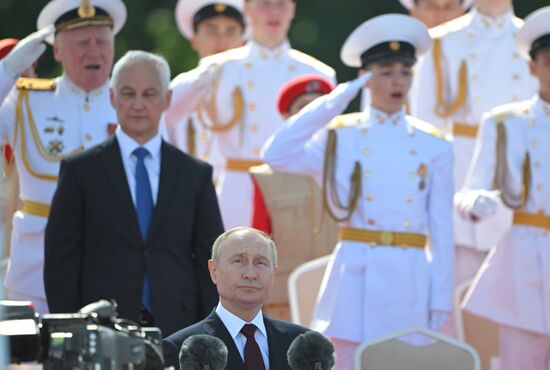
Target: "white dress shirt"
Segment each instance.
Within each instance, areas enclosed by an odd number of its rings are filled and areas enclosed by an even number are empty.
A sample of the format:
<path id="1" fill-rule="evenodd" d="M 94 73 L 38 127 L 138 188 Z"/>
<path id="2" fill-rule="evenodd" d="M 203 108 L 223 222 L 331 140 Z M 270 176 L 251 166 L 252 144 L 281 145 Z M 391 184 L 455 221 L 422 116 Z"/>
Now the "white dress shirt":
<path id="1" fill-rule="evenodd" d="M 245 324 L 252 324 L 256 326 L 255 339 L 260 349 L 266 370 L 269 370 L 269 352 L 267 334 L 263 319 L 263 315 L 261 309 L 251 322 L 247 322 L 238 317 L 227 310 L 223 306 L 220 301 L 216 309 L 216 312 L 232 337 L 241 357 L 244 362 L 244 349 L 247 339 L 240 331 Z"/>
<path id="2" fill-rule="evenodd" d="M 136 184 L 135 175 L 136 171 L 137 157 L 133 154 L 134 150 L 140 147 L 146 148 L 150 155 L 145 157 L 144 162 L 150 182 L 153 200 L 156 206 L 159 183 L 161 156 L 161 137 L 160 132 L 142 146 L 125 133 L 119 126 L 115 134 L 120 148 L 123 165 L 134 205 L 136 205 Z"/>

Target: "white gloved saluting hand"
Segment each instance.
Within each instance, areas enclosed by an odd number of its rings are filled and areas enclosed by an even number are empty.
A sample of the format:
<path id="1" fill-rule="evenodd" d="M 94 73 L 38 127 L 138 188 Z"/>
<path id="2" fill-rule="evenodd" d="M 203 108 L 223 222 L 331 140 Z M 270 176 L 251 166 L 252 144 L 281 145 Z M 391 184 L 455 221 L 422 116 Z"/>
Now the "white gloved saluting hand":
<path id="1" fill-rule="evenodd" d="M 31 34 L 20 41 L 17 44 L 2 61 L 3 64 L 6 71 L 11 77 L 16 78 L 22 74 L 26 69 L 30 68 L 35 61 L 41 56 L 46 49 L 44 41 L 47 37 L 55 31 L 55 27 L 51 25 Z"/>
<path id="2" fill-rule="evenodd" d="M 367 71 L 366 73 L 352 81 L 338 84 L 335 89 L 324 97 L 318 98 L 325 101 L 328 109 L 334 112 L 334 115 L 338 115 L 344 111 L 350 103 L 364 87 L 371 77 L 372 73 Z"/>

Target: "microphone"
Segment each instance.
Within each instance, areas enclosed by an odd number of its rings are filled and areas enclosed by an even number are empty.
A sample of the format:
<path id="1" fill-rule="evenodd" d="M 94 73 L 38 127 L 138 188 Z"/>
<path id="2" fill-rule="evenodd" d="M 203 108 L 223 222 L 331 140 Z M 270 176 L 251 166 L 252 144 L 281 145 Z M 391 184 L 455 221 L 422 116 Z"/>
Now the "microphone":
<path id="1" fill-rule="evenodd" d="M 203 334 L 199 334 L 188 337 L 183 343 L 179 353 L 180 370 L 224 370 L 227 363 L 228 350 L 224 343 L 219 338 L 212 336 Z"/>
<path id="2" fill-rule="evenodd" d="M 288 363 L 292 370 L 331 370 L 335 363 L 334 347 L 331 342 L 323 335 L 315 331 L 309 331 L 296 337 L 289 347 L 287 354 Z"/>

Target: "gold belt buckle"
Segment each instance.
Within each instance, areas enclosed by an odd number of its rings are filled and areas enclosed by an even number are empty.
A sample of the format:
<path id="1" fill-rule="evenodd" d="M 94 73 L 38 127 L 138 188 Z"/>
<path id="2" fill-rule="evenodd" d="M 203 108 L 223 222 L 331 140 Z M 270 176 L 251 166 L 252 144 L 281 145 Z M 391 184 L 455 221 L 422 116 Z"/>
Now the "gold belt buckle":
<path id="1" fill-rule="evenodd" d="M 382 245 L 392 245 L 394 240 L 394 233 L 385 231 L 380 233 L 379 239 Z"/>

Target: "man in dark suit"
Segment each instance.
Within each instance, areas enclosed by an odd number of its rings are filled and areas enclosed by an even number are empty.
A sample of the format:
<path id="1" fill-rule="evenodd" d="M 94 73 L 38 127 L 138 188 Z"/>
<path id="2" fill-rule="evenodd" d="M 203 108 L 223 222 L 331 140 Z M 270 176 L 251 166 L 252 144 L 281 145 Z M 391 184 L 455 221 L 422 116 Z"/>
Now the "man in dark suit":
<path id="1" fill-rule="evenodd" d="M 191 325 L 207 315 L 217 303 L 216 289 L 210 280 L 207 264 L 212 243 L 223 229 L 212 179 L 212 167 L 187 155 L 161 140 L 158 128 L 161 114 L 170 104 L 171 93 L 168 88 L 170 71 L 166 60 L 156 55 L 140 51 L 130 51 L 114 65 L 110 94 L 120 125 L 113 137 L 105 142 L 80 154 L 65 159 L 61 164 L 58 188 L 54 196 L 46 230 L 44 279 L 47 299 L 51 312 L 75 312 L 85 305 L 101 298 L 117 300 L 119 316 L 146 325 L 158 326 L 167 336 L 183 326 Z"/>
<path id="2" fill-rule="evenodd" d="M 213 246 L 212 257 L 208 264 L 212 280 L 216 285 L 220 300 L 216 309 L 205 319 L 166 338 L 163 343 L 166 366 L 173 366 L 179 370 L 178 353 L 183 342 L 187 337 L 197 334 L 207 334 L 220 338 L 228 348 L 227 370 L 289 370 L 286 354 L 291 343 L 296 337 L 309 329 L 297 325 L 263 316 L 261 309 L 263 304 L 267 301 L 277 266 L 277 256 L 275 244 L 267 235 L 260 231 L 247 227 L 239 227 L 230 230 L 219 236 Z"/>

